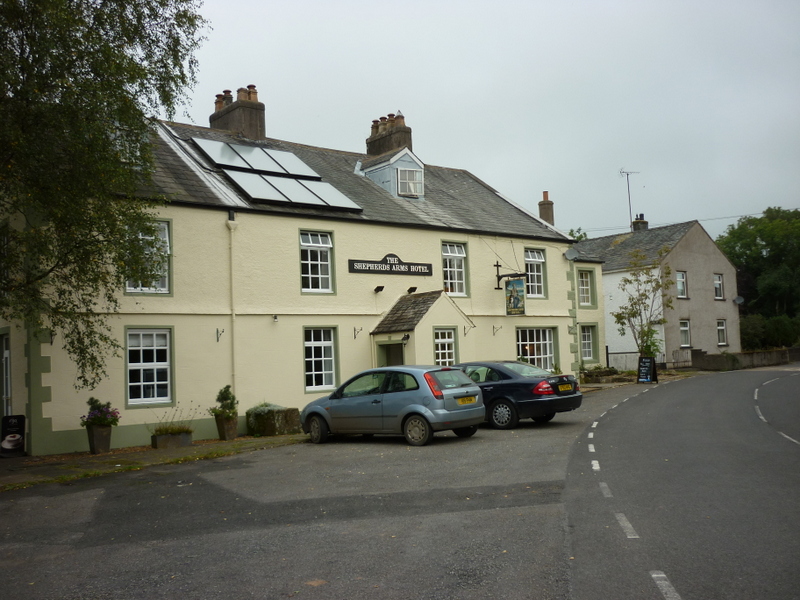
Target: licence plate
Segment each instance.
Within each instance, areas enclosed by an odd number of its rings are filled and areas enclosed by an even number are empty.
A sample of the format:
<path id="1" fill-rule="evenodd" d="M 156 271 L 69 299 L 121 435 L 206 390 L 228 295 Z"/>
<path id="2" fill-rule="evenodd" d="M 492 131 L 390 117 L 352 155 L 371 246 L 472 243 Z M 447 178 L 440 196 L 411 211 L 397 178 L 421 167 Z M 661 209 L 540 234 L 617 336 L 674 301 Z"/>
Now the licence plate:
<path id="1" fill-rule="evenodd" d="M 464 405 L 471 404 L 476 402 L 476 397 L 474 396 L 469 396 L 465 397 L 462 397 L 457 399 L 458 404 L 460 405 Z"/>
<path id="2" fill-rule="evenodd" d="M 559 391 L 572 391 L 572 385 L 570 384 L 560 384 L 558 387 Z"/>

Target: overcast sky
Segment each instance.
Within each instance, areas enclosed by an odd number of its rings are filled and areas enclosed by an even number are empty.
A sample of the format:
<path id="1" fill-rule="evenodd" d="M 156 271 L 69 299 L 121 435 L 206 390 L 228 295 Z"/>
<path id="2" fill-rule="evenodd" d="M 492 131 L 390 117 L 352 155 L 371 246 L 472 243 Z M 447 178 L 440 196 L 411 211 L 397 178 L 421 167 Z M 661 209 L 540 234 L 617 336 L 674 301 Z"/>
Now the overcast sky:
<path id="1" fill-rule="evenodd" d="M 545 189 L 554 202 L 556 226 L 565 231 L 579 227 L 596 237 L 629 230 L 628 192 L 620 170 L 630 171 L 632 214 L 644 213 L 651 227 L 697 219 L 714 239 L 741 215 L 760 214 L 766 207 L 800 208 L 800 0 L 637 0 L 633 1 L 531 0 L 409 0 L 392 4 L 367 0 L 206 0 L 201 12 L 214 27 L 199 54 L 199 81 L 180 120 L 207 126 L 216 93 L 255 83 L 266 107 L 267 137 L 362 153 L 372 120 L 401 110 L 413 132 L 413 151 L 426 164 L 467 169 L 513 201 L 536 213 Z"/>

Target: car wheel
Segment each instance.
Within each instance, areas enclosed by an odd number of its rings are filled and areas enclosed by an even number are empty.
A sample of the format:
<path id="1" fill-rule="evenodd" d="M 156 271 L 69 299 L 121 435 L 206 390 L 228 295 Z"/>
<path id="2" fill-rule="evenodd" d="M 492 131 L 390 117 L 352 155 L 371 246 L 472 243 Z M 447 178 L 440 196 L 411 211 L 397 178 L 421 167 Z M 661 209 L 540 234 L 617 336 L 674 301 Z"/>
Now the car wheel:
<path id="1" fill-rule="evenodd" d="M 533 421 L 539 423 L 545 423 L 550 421 L 554 418 L 556 413 L 555 412 L 551 412 L 537 417 L 533 417 Z"/>
<path id="2" fill-rule="evenodd" d="M 404 435 L 407 443 L 413 446 L 423 446 L 427 444 L 431 441 L 433 434 L 431 427 L 427 420 L 423 417 L 419 415 L 411 415 L 405 422 L 403 428 Z"/>
<path id="3" fill-rule="evenodd" d="M 317 444 L 326 442 L 329 436 L 329 429 L 326 421 L 319 415 L 311 415 L 309 422 L 309 426 L 310 442 Z"/>
<path id="4" fill-rule="evenodd" d="M 515 406 L 509 400 L 499 400 L 492 405 L 489 412 L 489 421 L 492 427 L 499 429 L 509 429 L 514 427 L 519 423 L 519 418 Z"/>
<path id="5" fill-rule="evenodd" d="M 457 436 L 462 438 L 466 438 L 470 437 L 476 433 L 478 429 L 477 424 L 472 426 L 453 429 L 453 431 Z"/>

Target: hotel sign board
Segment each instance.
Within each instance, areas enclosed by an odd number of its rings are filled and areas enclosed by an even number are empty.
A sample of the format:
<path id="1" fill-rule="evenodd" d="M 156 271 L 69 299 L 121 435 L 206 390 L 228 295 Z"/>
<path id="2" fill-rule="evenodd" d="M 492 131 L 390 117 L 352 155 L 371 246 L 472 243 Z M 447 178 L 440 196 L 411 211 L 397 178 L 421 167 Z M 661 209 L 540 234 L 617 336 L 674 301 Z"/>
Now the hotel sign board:
<path id="1" fill-rule="evenodd" d="M 403 262 L 396 254 L 387 254 L 382 260 L 378 261 L 351 259 L 348 260 L 349 273 L 369 273 L 378 274 L 401 275 L 433 276 L 433 269 L 431 263 L 409 263 Z"/>

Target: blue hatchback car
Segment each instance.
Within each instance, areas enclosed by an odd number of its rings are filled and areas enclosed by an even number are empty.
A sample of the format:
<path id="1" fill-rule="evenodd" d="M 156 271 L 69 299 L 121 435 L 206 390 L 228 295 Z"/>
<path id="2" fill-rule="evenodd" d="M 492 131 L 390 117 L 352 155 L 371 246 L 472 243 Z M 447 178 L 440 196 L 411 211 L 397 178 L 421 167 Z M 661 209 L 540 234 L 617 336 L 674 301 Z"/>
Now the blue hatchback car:
<path id="1" fill-rule="evenodd" d="M 402 434 L 410 445 L 421 446 L 429 443 L 435 431 L 451 430 L 460 437 L 471 437 L 486 417 L 480 388 L 461 369 L 441 366 L 414 366 L 405 365 L 371 369 L 357 374 L 329 395 L 313 401 L 304 408 L 300 415 L 302 427 L 314 443 L 324 443 L 331 434 Z"/>

